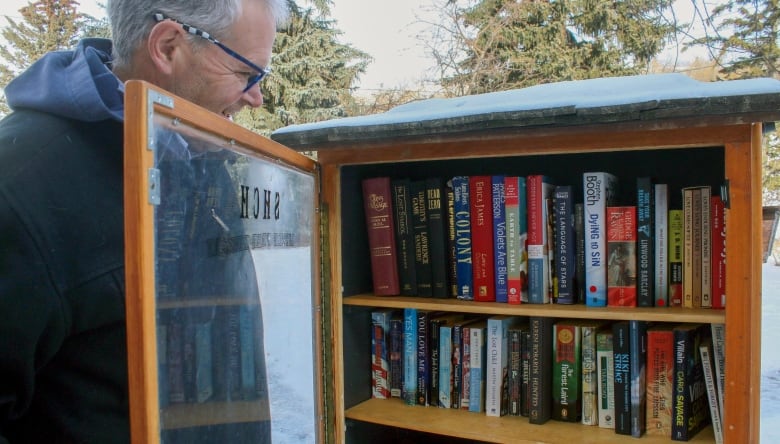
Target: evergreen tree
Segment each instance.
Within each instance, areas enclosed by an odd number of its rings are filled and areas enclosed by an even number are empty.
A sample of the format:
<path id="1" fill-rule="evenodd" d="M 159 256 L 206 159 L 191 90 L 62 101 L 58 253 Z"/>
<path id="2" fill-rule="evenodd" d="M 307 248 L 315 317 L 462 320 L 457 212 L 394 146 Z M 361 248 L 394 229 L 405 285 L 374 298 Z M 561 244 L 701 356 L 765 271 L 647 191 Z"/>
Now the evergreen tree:
<path id="1" fill-rule="evenodd" d="M 292 124 L 306 123 L 347 116 L 347 110 L 352 104 L 352 86 L 358 75 L 364 72 L 371 58 L 362 51 L 338 42 L 337 38 L 341 33 L 333 27 L 333 21 L 327 19 L 321 10 L 299 8 L 295 3 L 289 2 L 291 14 L 287 27 L 277 33 L 272 60 L 272 73 L 262 84 L 264 106 L 257 109 L 246 109 L 236 116 L 236 122 L 259 133 L 267 134 L 280 127 Z"/>
<path id="2" fill-rule="evenodd" d="M 672 0 L 629 0 L 617 2 L 601 0 L 533 1 L 499 0 L 473 0 L 464 5 L 454 0 L 447 0 L 441 7 L 446 20 L 434 30 L 432 51 L 440 65 L 443 85 L 451 95 L 471 94 L 524 87 L 542 83 L 641 73 L 646 72 L 653 57 L 659 53 L 676 29 L 664 19 L 664 11 L 671 7 Z"/>

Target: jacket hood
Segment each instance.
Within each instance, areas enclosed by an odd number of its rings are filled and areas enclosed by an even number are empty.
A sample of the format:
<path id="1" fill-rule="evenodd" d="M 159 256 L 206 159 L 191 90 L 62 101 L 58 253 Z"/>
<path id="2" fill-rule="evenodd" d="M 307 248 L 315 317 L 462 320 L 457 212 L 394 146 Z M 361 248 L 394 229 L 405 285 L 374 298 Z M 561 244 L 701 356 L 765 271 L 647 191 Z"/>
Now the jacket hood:
<path id="1" fill-rule="evenodd" d="M 75 50 L 51 52 L 45 55 L 7 85 L 4 92 L 9 106 L 13 109 L 27 108 L 68 118 L 90 122 L 110 119 L 123 121 L 124 101 L 123 84 L 111 71 L 108 66 L 111 60 L 111 41 L 106 39 L 90 38 L 81 41 Z"/>

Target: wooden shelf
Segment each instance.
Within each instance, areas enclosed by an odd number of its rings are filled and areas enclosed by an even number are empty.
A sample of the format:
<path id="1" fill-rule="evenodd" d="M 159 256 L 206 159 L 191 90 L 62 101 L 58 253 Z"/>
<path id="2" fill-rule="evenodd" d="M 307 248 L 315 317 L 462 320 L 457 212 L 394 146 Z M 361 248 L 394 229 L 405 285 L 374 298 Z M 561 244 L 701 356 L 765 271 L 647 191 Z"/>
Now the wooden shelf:
<path id="1" fill-rule="evenodd" d="M 265 403 L 257 401 L 233 401 L 231 402 L 215 402 L 172 404 L 161 409 L 160 420 L 162 427 L 166 429 L 175 429 L 216 424 L 256 422 L 270 419 L 270 413 L 267 409 Z"/>
<path id="2" fill-rule="evenodd" d="M 575 305 L 543 304 L 526 304 L 512 305 L 504 303 L 466 301 L 451 298 L 445 299 L 412 297 L 406 296 L 387 296 L 357 295 L 343 298 L 343 304 L 349 306 L 396 308 L 400 309 L 410 307 L 419 309 L 436 310 L 494 315 L 501 314 L 524 316 L 541 316 L 557 318 L 595 319 L 612 320 L 640 320 L 666 322 L 717 323 L 725 323 L 725 310 L 707 309 L 667 308 L 590 307 L 581 304 Z"/>
<path id="3" fill-rule="evenodd" d="M 507 416 L 499 418 L 487 416 L 483 413 L 479 413 L 434 407 L 408 406 L 398 399 L 371 399 L 346 410 L 345 416 L 350 419 L 401 428 L 488 442 L 517 444 L 526 443 L 602 444 L 625 443 L 632 439 L 630 436 L 615 434 L 613 430 L 592 426 L 556 421 L 549 421 L 543 425 L 533 425 L 528 423 L 528 418 Z M 712 427 L 707 427 L 688 442 L 714 442 Z M 672 442 L 670 438 L 645 434 L 638 442 L 644 444 L 667 443 Z"/>

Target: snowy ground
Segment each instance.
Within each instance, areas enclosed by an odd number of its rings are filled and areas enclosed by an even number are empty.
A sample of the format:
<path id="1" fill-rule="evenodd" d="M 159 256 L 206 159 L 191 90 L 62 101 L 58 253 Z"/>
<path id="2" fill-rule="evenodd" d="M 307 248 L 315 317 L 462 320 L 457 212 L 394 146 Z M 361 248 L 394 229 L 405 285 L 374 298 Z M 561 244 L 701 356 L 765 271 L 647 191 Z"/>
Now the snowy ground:
<path id="1" fill-rule="evenodd" d="M 762 269 L 763 276 L 762 283 L 763 295 L 762 320 L 761 405 L 761 441 L 765 443 L 780 443 L 780 350 L 777 346 L 777 340 L 780 336 L 780 266 L 775 266 L 771 257 Z"/>

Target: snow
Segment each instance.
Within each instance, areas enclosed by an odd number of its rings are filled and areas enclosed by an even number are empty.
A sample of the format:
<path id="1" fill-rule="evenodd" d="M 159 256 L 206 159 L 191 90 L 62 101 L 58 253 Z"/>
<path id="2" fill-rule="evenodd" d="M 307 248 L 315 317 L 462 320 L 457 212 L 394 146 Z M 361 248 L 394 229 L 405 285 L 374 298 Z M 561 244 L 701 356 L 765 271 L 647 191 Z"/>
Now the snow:
<path id="1" fill-rule="evenodd" d="M 777 346 L 777 340 L 780 336 L 780 266 L 776 266 L 771 258 L 763 265 L 762 274 L 762 346 L 761 375 L 760 430 L 761 442 L 768 443 L 775 443 L 780 442 L 780 350 Z"/>

